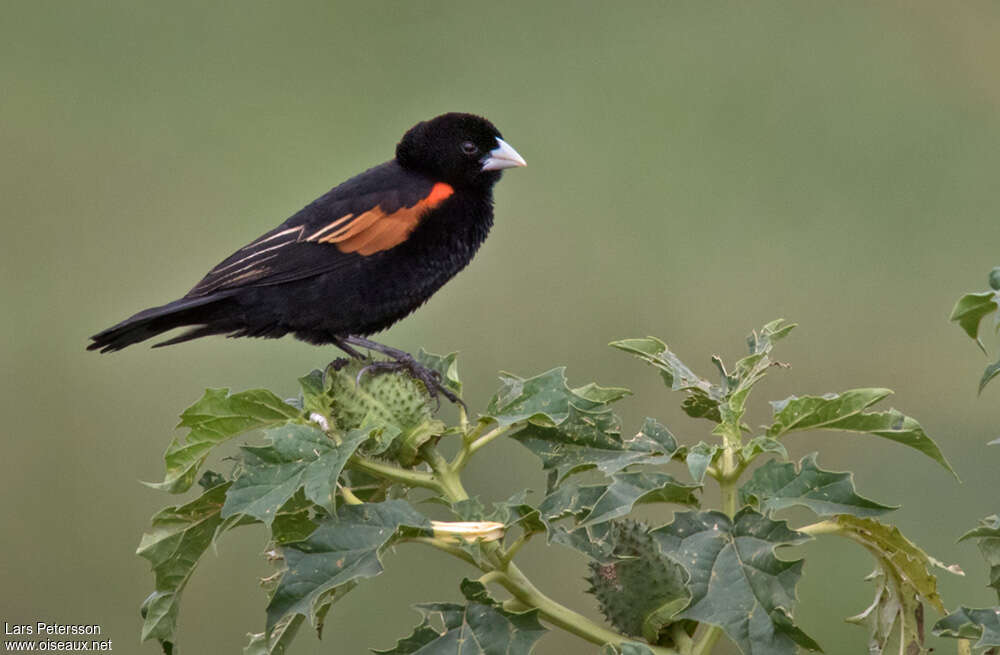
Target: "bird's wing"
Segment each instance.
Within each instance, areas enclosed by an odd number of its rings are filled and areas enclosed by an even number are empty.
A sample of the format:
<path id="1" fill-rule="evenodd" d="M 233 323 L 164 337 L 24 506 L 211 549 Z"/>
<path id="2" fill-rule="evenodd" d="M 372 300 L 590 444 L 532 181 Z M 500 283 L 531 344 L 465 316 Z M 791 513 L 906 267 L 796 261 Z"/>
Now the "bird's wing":
<path id="1" fill-rule="evenodd" d="M 197 297 L 239 287 L 272 285 L 315 276 L 349 264 L 359 257 L 368 257 L 391 249 L 405 241 L 429 210 L 438 206 L 454 192 L 451 186 L 406 172 L 393 162 L 387 162 L 343 183 L 301 210 L 275 229 L 265 234 L 232 255 L 215 267 L 188 293 L 186 297 Z"/>

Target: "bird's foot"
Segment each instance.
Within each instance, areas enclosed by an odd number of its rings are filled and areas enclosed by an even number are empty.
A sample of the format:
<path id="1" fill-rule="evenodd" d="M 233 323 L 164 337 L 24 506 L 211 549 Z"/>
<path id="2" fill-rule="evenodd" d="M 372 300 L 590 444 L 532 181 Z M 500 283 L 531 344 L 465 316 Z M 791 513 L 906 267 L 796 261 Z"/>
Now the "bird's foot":
<path id="1" fill-rule="evenodd" d="M 331 370 L 335 372 L 339 371 L 349 365 L 351 359 L 342 357 L 341 358 L 337 358 L 328 363 L 324 370 L 325 371 Z"/>
<path id="2" fill-rule="evenodd" d="M 360 383 L 365 374 L 375 374 L 379 373 L 404 371 L 424 385 L 430 396 L 440 404 L 439 394 L 449 400 L 451 403 L 461 405 L 464 409 L 468 409 L 463 400 L 444 385 L 440 373 L 420 364 L 413 356 L 403 352 L 402 355 L 390 360 L 375 361 L 365 366 L 357 373 L 356 382 Z"/>

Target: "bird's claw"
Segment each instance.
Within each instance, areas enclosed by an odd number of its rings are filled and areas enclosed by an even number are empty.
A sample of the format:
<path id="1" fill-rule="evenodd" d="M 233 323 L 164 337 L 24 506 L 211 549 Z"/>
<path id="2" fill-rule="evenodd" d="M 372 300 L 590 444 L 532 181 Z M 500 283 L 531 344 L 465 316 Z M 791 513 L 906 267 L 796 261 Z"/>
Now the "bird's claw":
<path id="1" fill-rule="evenodd" d="M 463 400 L 443 384 L 440 372 L 423 366 L 410 356 L 406 358 L 392 361 L 381 360 L 374 361 L 360 369 L 356 377 L 356 384 L 360 385 L 361 381 L 365 374 L 386 372 L 405 371 L 412 377 L 423 383 L 431 398 L 435 399 L 439 409 L 440 405 L 439 394 L 454 404 L 461 405 L 463 409 L 468 409 Z"/>

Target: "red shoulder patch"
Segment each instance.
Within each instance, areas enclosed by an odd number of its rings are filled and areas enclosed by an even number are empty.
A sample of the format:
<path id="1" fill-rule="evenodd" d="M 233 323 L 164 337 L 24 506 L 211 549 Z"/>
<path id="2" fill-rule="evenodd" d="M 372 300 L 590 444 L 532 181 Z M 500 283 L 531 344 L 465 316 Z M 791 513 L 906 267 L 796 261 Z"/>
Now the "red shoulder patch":
<path id="1" fill-rule="evenodd" d="M 367 256 L 390 249 L 405 241 L 417 226 L 427 211 L 438 206 L 445 200 L 454 194 L 454 189 L 447 183 L 435 183 L 427 196 L 410 207 L 404 207 L 389 213 L 377 207 L 357 215 L 349 214 L 339 218 L 307 237 L 306 241 L 335 244 L 340 251 L 346 253 L 355 252 L 363 256 Z"/>

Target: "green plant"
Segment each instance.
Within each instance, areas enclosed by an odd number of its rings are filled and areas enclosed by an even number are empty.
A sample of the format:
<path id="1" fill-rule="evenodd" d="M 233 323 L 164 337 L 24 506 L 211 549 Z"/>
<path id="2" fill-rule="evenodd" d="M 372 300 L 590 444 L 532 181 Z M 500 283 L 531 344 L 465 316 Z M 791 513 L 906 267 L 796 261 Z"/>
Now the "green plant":
<path id="1" fill-rule="evenodd" d="M 994 514 L 980 520 L 978 526 L 965 533 L 959 541 L 975 540 L 989 570 L 988 585 L 997 592 L 998 606 L 986 608 L 972 608 L 961 606 L 936 623 L 932 631 L 938 635 L 959 638 L 966 653 L 972 648 L 983 649 L 989 655 L 1000 653 L 1000 515 Z M 980 326 L 983 318 L 997 311 L 994 322 L 995 331 L 1000 329 L 1000 273 L 1000 267 L 995 267 L 988 276 L 990 291 L 966 294 L 959 299 L 951 313 L 951 320 L 957 322 L 970 338 L 974 340 L 983 352 L 988 353 L 980 338 Z M 980 394 L 990 381 L 1000 373 L 1000 360 L 987 366 L 979 382 Z M 995 439 L 989 445 L 1000 445 L 1000 439 Z"/>
<path id="2" fill-rule="evenodd" d="M 247 524 L 265 524 L 270 534 L 267 555 L 278 570 L 263 582 L 268 597 L 265 630 L 252 636 L 246 654 L 282 653 L 306 620 L 320 633 L 332 605 L 358 584 L 382 571 L 380 555 L 390 545 L 418 544 L 451 554 L 473 577 L 460 580 L 461 601 L 419 604 L 423 619 L 411 634 L 380 654 L 445 653 L 471 653 L 529 653 L 548 627 L 569 631 L 610 655 L 706 655 L 724 634 L 745 653 L 789 653 L 820 648 L 794 621 L 795 590 L 804 561 L 778 559 L 776 550 L 832 534 L 861 546 L 875 558 L 875 602 L 852 621 L 869 626 L 872 652 L 923 653 L 923 605 L 944 613 L 934 574 L 939 570 L 961 573 L 930 557 L 880 518 L 895 509 L 858 495 L 851 474 L 823 470 L 814 454 L 790 463 L 783 441 L 803 431 L 852 432 L 888 439 L 919 451 L 953 474 L 949 462 L 916 420 L 893 409 L 873 410 L 891 391 L 865 387 L 834 394 L 794 396 L 773 403 L 771 424 L 754 430 L 744 420 L 751 391 L 776 366 L 771 350 L 795 327 L 779 319 L 748 337 L 749 354 L 728 368 L 716 357 L 717 382 L 696 375 L 658 338 L 628 339 L 610 345 L 653 366 L 669 389 L 682 393 L 685 413 L 708 423 L 707 440 L 682 445 L 660 421 L 648 417 L 638 430 L 626 432 L 611 407 L 630 391 L 593 384 L 570 388 L 561 367 L 529 379 L 507 374 L 482 414 L 474 418 L 461 411 L 456 425 L 444 424 L 421 385 L 400 373 L 358 377 L 359 364 L 341 362 L 302 378 L 300 398 L 285 402 L 269 391 L 210 390 L 182 414 L 180 426 L 189 430 L 166 450 L 166 478 L 154 487 L 173 493 L 186 492 L 200 479 L 202 494 L 193 501 L 157 513 L 137 552 L 152 563 L 157 588 L 143 605 L 143 639 L 158 639 L 167 653 L 173 652 L 180 596 L 201 555 L 224 533 Z M 609 625 L 599 624 L 548 597 L 517 567 L 518 550 L 536 535 L 554 546 L 574 548 L 591 558 L 588 580 Z M 514 439 L 537 456 L 548 475 L 547 489 L 532 502 L 523 489 L 488 508 L 467 493 L 461 476 L 468 462 L 500 438 Z M 201 472 L 211 450 L 251 430 L 264 430 L 265 444 L 241 447 L 232 472 Z M 964 610 L 939 622 L 939 634 L 968 638 L 978 625 L 982 646 L 996 645 L 983 610 Z M 437 370 L 456 395 L 462 393 L 455 357 L 421 353 L 421 362 Z M 664 504 L 665 524 L 652 527 L 628 517 L 637 504 Z M 774 515 L 794 505 L 810 509 L 820 520 L 793 528 Z M 457 522 L 431 522 L 414 505 L 419 501 L 445 504 Z M 706 485 L 719 488 L 720 508 L 702 508 Z M 998 526 L 984 524 L 974 536 L 986 540 Z M 679 465 L 691 479 L 681 480 L 668 471 Z"/>

